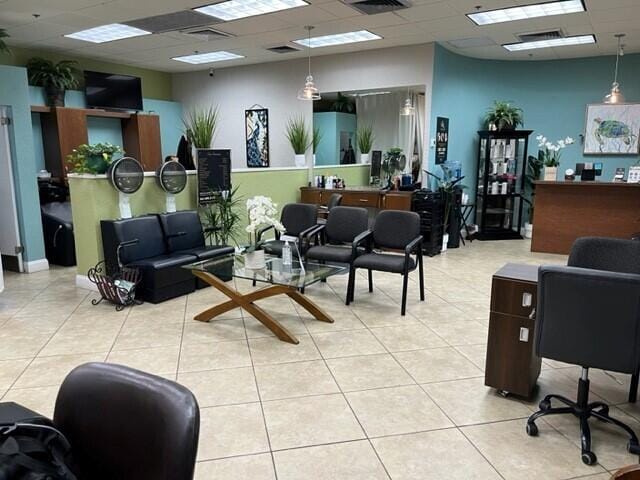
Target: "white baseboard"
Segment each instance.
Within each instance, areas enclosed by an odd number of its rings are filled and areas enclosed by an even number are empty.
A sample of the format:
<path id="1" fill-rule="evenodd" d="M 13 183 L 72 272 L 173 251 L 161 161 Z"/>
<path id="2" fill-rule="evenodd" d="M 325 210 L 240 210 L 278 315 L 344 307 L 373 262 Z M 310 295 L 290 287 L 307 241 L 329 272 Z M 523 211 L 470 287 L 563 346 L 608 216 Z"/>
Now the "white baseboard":
<path id="1" fill-rule="evenodd" d="M 76 277 L 75 283 L 77 287 L 93 291 L 98 291 L 96 284 L 95 284 L 89 280 L 89 278 L 85 275 L 81 275 L 77 274 Z"/>
<path id="2" fill-rule="evenodd" d="M 28 262 L 24 262 L 24 271 L 27 273 L 32 273 L 49 270 L 49 264 L 47 258 L 33 261 Z"/>

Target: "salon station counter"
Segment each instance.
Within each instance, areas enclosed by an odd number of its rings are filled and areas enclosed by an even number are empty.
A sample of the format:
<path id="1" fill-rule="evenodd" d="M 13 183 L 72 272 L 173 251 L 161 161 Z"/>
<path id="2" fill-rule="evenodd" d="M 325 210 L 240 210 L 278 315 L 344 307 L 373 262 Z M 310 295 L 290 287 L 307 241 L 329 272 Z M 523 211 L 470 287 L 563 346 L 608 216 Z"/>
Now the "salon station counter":
<path id="1" fill-rule="evenodd" d="M 632 235 L 640 232 L 640 184 L 603 182 L 555 181 L 537 181 L 535 191 L 534 225 L 531 251 L 547 253 L 568 254 L 573 243 L 577 238 L 585 236 L 598 236 L 624 238 L 629 239 Z"/>
<path id="2" fill-rule="evenodd" d="M 411 201 L 413 192 L 409 191 L 390 191 L 382 190 L 376 187 L 351 187 L 335 189 L 330 189 L 311 187 L 300 187 L 300 194 L 301 202 L 306 203 L 322 205 L 326 205 L 333 193 L 342 194 L 341 206 L 353 206 L 374 208 L 378 209 L 401 210 L 411 210 Z"/>

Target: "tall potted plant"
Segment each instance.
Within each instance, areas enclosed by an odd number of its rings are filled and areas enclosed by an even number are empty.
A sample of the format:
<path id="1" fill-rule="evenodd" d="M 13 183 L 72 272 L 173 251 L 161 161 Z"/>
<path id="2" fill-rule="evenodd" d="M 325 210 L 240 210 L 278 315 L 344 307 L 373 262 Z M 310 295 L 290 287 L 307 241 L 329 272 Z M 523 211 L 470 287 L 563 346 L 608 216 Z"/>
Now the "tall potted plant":
<path id="1" fill-rule="evenodd" d="M 544 164 L 544 181 L 555 181 L 557 178 L 557 171 L 560 164 L 562 150 L 574 143 L 574 138 L 568 137 L 559 140 L 555 143 L 550 142 L 542 135 L 540 135 L 535 138 L 539 141 L 538 147 L 539 145 L 538 159 Z"/>
<path id="2" fill-rule="evenodd" d="M 202 212 L 205 235 L 212 245 L 228 245 L 232 242 L 237 243 L 238 228 L 241 220 L 240 207 L 242 199 L 238 194 L 238 188 L 237 186 L 226 194 L 222 193 L 217 197 L 215 202 L 207 206 Z"/>
<path id="3" fill-rule="evenodd" d="M 366 125 L 364 125 L 357 130 L 357 140 L 358 148 L 360 152 L 360 164 L 368 164 L 370 161 L 370 152 L 372 148 L 375 137 L 373 133 L 373 127 L 370 123 Z"/>
<path id="4" fill-rule="evenodd" d="M 80 72 L 77 67 L 77 61 L 64 60 L 57 63 L 38 57 L 34 57 L 29 59 L 26 65 L 29 81 L 31 85 L 43 87 L 45 92 L 47 105 L 55 107 L 64 107 L 66 90 L 76 87 L 79 83 L 78 76 Z"/>
<path id="5" fill-rule="evenodd" d="M 185 135 L 187 139 L 195 149 L 210 149 L 218 126 L 219 115 L 218 108 L 213 106 L 202 109 L 195 108 L 188 112 L 186 117 L 182 120 L 185 128 Z"/>
<path id="6" fill-rule="evenodd" d="M 306 164 L 305 153 L 313 141 L 308 131 L 305 119 L 301 116 L 288 119 L 286 127 L 286 135 L 293 150 L 295 155 L 294 159 L 296 167 L 304 167 Z"/>
<path id="7" fill-rule="evenodd" d="M 249 238 L 249 245 L 245 250 L 245 267 L 252 269 L 258 269 L 265 268 L 266 264 L 264 251 L 262 247 L 264 240 L 258 238 L 258 233 L 262 227 L 269 226 L 273 226 L 277 232 L 284 232 L 285 228 L 276 216 L 277 214 L 277 205 L 269 197 L 261 196 L 256 196 L 247 200 L 246 204 L 248 212 L 249 222 L 246 228 Z"/>
<path id="8" fill-rule="evenodd" d="M 518 108 L 507 101 L 500 101 L 496 100 L 491 108 L 487 112 L 485 118 L 486 128 L 490 130 L 515 130 L 519 125 L 524 125 L 522 109 Z"/>

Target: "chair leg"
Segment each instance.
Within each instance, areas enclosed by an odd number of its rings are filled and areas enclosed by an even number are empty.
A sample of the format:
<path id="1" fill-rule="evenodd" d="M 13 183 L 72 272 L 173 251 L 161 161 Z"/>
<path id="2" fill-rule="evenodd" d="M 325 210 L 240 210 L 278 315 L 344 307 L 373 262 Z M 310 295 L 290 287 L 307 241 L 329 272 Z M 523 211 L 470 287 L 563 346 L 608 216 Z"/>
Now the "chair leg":
<path id="1" fill-rule="evenodd" d="M 353 294 L 355 279 L 355 268 L 351 267 L 349 271 L 348 283 L 347 285 L 346 300 L 345 304 L 348 305 L 353 301 Z"/>
<path id="2" fill-rule="evenodd" d="M 424 284 L 424 273 L 423 260 L 422 253 L 420 250 L 418 253 L 419 279 L 420 297 L 421 301 L 425 301 Z"/>
<path id="3" fill-rule="evenodd" d="M 637 399 L 638 383 L 640 374 L 637 372 L 632 375 L 631 380 L 628 401 L 630 403 L 636 403 Z"/>
<path id="4" fill-rule="evenodd" d="M 403 274 L 403 287 L 402 298 L 401 315 L 404 316 L 406 312 L 406 301 L 407 297 L 408 279 L 408 273 L 404 273 L 406 274 Z"/>
<path id="5" fill-rule="evenodd" d="M 368 285 L 370 294 L 372 291 L 373 293 L 373 277 L 372 270 L 370 269 L 368 269 Z"/>

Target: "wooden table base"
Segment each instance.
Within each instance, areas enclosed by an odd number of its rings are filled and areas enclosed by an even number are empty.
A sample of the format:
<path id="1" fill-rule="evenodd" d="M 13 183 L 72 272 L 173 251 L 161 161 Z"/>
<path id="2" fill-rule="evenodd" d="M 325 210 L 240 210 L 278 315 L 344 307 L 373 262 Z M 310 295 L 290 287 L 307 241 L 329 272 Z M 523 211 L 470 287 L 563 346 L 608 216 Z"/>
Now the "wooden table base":
<path id="1" fill-rule="evenodd" d="M 198 314 L 194 318 L 195 320 L 207 322 L 219 315 L 235 308 L 243 308 L 270 330 L 281 340 L 298 345 L 299 340 L 280 323 L 256 304 L 254 302 L 258 300 L 282 294 L 287 295 L 314 316 L 317 320 L 333 324 L 333 319 L 315 304 L 293 287 L 282 285 L 273 285 L 245 294 L 230 287 L 224 282 L 210 273 L 194 269 L 192 273 L 230 298 L 228 301 L 221 303 Z"/>

